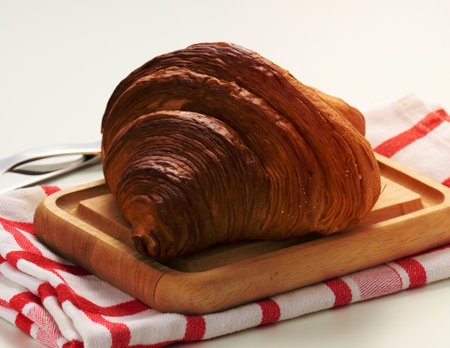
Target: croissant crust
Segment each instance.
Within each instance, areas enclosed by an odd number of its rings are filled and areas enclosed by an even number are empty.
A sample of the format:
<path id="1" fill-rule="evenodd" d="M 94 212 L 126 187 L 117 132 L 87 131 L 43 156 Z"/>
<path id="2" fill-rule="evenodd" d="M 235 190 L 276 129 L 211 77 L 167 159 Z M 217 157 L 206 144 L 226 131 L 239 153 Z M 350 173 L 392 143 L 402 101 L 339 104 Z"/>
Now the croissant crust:
<path id="1" fill-rule="evenodd" d="M 313 231 L 324 235 L 347 230 L 359 222 L 372 208 L 380 193 L 380 176 L 378 166 L 371 147 L 364 137 L 365 123 L 361 113 L 341 100 L 300 83 L 290 73 L 252 51 L 234 44 L 218 43 L 202 43 L 156 57 L 134 71 L 117 86 L 108 103 L 102 122 L 102 148 L 105 179 L 125 219 L 131 224 L 133 237 L 138 251 L 159 258 L 171 258 L 186 255 L 219 243 L 260 239 L 281 240 L 303 235 Z"/>

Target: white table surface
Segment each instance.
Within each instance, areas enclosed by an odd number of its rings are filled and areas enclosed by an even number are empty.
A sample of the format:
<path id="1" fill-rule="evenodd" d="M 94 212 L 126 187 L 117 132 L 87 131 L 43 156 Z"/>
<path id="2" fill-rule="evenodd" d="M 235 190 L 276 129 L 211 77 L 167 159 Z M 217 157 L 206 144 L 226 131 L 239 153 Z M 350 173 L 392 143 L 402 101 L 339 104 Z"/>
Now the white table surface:
<path id="1" fill-rule="evenodd" d="M 37 146 L 70 142 L 85 142 L 99 139 L 101 118 L 108 98 L 118 82 L 134 69 L 156 55 L 184 47 L 192 43 L 208 41 L 229 41 L 251 48 L 289 70 L 300 80 L 361 108 L 393 100 L 413 92 L 426 101 L 439 103 L 450 111 L 450 1 L 282 1 L 101 1 L 17 1 L 1 0 L 0 7 L 0 158 L 16 152 Z M 447 324 L 450 311 L 450 281 L 446 280 L 416 289 L 246 331 L 205 342 L 191 344 L 192 347 L 226 347 L 230 346 L 287 347 L 299 346 L 312 347 L 450 347 L 450 331 Z M 8 323 L 0 319 L 0 347 L 38 347 L 42 346 Z M 57 184 L 74 185 L 102 178 L 101 168 L 96 166 L 52 181 Z"/>

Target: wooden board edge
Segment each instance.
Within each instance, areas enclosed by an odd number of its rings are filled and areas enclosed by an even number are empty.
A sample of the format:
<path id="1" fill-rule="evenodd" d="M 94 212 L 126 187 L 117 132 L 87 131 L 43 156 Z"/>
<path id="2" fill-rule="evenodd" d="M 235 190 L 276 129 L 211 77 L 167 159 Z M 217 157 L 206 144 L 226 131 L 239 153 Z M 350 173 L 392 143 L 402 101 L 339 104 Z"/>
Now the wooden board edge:
<path id="1" fill-rule="evenodd" d="M 154 297 L 156 286 L 164 273 L 173 271 L 157 262 L 144 257 L 134 250 L 88 224 L 78 220 L 74 223 L 70 221 L 72 216 L 58 206 L 57 201 L 62 197 L 73 192 L 77 192 L 80 188 L 89 189 L 101 184 L 101 180 L 96 182 L 85 184 L 81 186 L 58 192 L 50 196 L 38 205 L 33 221 L 37 237 L 48 247 L 52 250 L 58 250 L 57 253 L 71 262 L 78 265 L 112 285 L 147 304 L 152 308 L 155 304 Z M 99 253 L 103 263 L 106 258 L 108 267 L 101 269 L 91 265 L 96 263 L 91 261 L 92 255 Z M 60 223 L 64 223 L 64 232 L 66 239 L 56 239 L 57 230 L 63 230 L 57 227 Z M 120 274 L 126 274 L 129 280 L 125 282 L 116 276 Z M 75 249 L 85 251 L 77 256 L 70 252 Z M 133 279 L 145 279 L 138 284 Z M 117 255 L 125 255 L 125 258 L 118 258 Z M 97 243 L 97 239 L 101 239 L 102 243 Z M 76 243 L 76 247 L 72 247 L 71 243 Z M 128 271 L 120 272 L 121 268 Z"/>
<path id="2" fill-rule="evenodd" d="M 450 206 L 446 204 L 438 207 L 432 207 L 432 215 L 419 213 L 404 226 L 399 218 L 369 231 L 370 236 L 378 235 L 373 240 L 389 241 L 391 232 L 398 226 L 403 225 L 397 233 L 395 243 L 391 243 L 387 254 L 378 254 L 379 244 L 367 245 L 364 261 L 348 264 L 348 258 L 360 259 L 352 253 L 355 244 L 359 243 L 361 238 L 367 239 L 367 231 L 358 235 L 336 235 L 328 237 L 327 242 L 320 245 L 321 250 L 325 250 L 335 262 L 325 265 L 321 259 L 323 252 L 318 252 L 315 241 L 289 247 L 289 253 L 278 250 L 201 272 L 187 272 L 175 271 L 163 275 L 157 285 L 155 292 L 155 307 L 162 311 L 197 315 L 215 312 L 328 280 L 406 257 L 450 243 L 450 224 L 439 225 L 439 218 L 445 214 L 450 215 Z M 409 231 L 413 230 L 417 231 L 423 220 L 429 225 L 435 218 L 436 233 L 429 237 L 425 234 L 415 233 L 412 238 Z M 308 272 L 316 264 L 321 268 L 320 272 Z M 299 268 L 294 266 L 299 264 L 303 265 Z M 340 247 L 336 247 L 336 241 Z"/>

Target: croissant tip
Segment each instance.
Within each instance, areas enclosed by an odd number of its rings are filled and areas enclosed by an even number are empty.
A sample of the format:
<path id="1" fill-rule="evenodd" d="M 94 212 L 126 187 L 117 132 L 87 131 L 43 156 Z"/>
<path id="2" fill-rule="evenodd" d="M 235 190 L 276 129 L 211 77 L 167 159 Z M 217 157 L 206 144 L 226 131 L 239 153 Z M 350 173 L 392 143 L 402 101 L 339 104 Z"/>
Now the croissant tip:
<path id="1" fill-rule="evenodd" d="M 136 249 L 139 253 L 147 256 L 158 257 L 162 257 L 160 243 L 156 238 L 152 237 L 152 233 L 149 234 L 141 235 L 142 234 L 136 235 L 136 234 L 132 236 L 133 241 Z"/>
<path id="2" fill-rule="evenodd" d="M 145 218 L 137 219 L 132 224 L 132 237 L 136 250 L 141 254 L 154 257 L 164 257 L 172 246 L 175 241 L 174 237 L 168 229 L 163 226 L 159 226 L 152 215 L 148 214 Z"/>
<path id="3" fill-rule="evenodd" d="M 143 236 L 134 235 L 132 238 L 134 245 L 137 251 L 141 254 L 145 255 L 149 255 L 149 254 L 145 245 L 144 239 Z"/>

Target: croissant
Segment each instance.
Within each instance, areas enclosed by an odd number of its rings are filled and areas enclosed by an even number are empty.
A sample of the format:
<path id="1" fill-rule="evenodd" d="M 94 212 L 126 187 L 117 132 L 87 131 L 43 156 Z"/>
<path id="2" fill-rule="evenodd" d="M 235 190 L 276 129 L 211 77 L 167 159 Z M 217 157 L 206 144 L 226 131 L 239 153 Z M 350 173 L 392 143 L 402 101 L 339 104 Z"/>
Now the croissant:
<path id="1" fill-rule="evenodd" d="M 315 232 L 325 235 L 350 229 L 370 211 L 380 194 L 380 176 L 378 166 L 371 147 L 364 137 L 365 122 L 361 113 L 341 100 L 302 84 L 287 71 L 252 51 L 234 44 L 222 43 L 201 43 L 154 58 L 133 72 L 118 85 L 108 101 L 102 121 L 102 155 L 105 180 L 125 220 L 131 225 L 132 237 L 138 251 L 156 258 L 172 258 L 191 254 L 217 243 L 228 243 L 240 240 L 282 240 Z"/>

